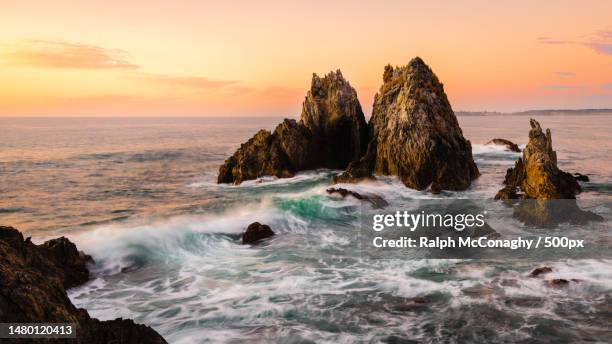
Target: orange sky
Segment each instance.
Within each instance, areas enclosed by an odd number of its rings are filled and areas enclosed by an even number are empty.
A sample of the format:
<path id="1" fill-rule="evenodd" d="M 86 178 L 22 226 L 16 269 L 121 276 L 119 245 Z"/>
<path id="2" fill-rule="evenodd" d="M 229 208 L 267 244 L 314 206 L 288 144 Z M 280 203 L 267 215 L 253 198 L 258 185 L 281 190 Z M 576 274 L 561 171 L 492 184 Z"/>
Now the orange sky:
<path id="1" fill-rule="evenodd" d="M 320 74 L 339 68 L 357 90 L 366 113 L 370 112 L 374 94 L 382 82 L 384 64 L 404 65 L 414 56 L 420 56 L 431 66 L 443 83 L 455 110 L 511 111 L 538 108 L 612 108 L 612 1 L 374 1 L 370 2 L 346 1 L 246 1 L 242 2 L 196 1 L 8 1 L 0 0 L 0 116 L 92 115 L 101 116 L 174 115 L 248 115 L 297 116 L 313 72 Z"/>

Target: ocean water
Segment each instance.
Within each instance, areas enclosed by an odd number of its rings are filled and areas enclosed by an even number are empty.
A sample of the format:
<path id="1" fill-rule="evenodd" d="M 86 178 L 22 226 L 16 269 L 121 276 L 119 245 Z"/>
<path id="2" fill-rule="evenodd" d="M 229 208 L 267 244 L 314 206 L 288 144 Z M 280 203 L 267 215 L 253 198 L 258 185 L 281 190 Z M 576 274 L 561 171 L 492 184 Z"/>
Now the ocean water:
<path id="1" fill-rule="evenodd" d="M 153 327 L 172 343 L 238 342 L 333 343 L 374 342 L 399 343 L 426 342 L 609 342 L 612 337 L 612 259 L 558 259 L 537 261 L 511 260 L 423 259 L 417 256 L 383 260 L 365 259 L 354 242 L 359 220 L 355 212 L 372 210 L 352 198 L 343 199 L 325 194 L 334 170 L 305 171 L 290 179 L 265 178 L 260 182 L 250 181 L 237 186 L 215 184 L 218 166 L 243 142 L 261 128 L 273 129 L 279 118 L 72 118 L 30 119 L 0 118 L 0 224 L 17 227 L 38 242 L 64 234 L 95 259 L 92 282 L 68 292 L 73 302 L 102 320 L 125 316 Z M 579 197 L 579 204 L 601 214 L 606 222 L 565 228 L 606 245 L 612 242 L 609 225 L 612 215 L 608 205 L 612 191 L 612 149 L 608 142 L 612 134 L 612 116 L 551 116 L 537 118 L 543 127 L 551 128 L 560 168 L 589 175 L 591 182 L 582 184 L 584 191 Z M 483 144 L 495 136 L 509 139 L 525 147 L 530 118 L 519 116 L 458 117 L 465 136 L 472 142 L 474 157 L 482 175 L 466 192 L 444 192 L 439 198 L 491 199 L 501 186 L 506 170 L 521 155 Z M 397 179 L 388 177 L 375 182 L 344 187 L 384 196 L 395 208 L 412 200 L 432 198 L 430 194 L 405 188 Z M 278 235 L 255 247 L 239 245 L 239 234 L 253 221 L 269 224 Z M 530 270 L 545 264 L 555 269 L 547 278 L 580 279 L 566 288 L 550 288 L 540 279 L 526 277 Z M 530 232 L 510 217 L 490 223 L 502 235 Z M 427 300 L 425 305 L 410 303 L 415 296 Z"/>

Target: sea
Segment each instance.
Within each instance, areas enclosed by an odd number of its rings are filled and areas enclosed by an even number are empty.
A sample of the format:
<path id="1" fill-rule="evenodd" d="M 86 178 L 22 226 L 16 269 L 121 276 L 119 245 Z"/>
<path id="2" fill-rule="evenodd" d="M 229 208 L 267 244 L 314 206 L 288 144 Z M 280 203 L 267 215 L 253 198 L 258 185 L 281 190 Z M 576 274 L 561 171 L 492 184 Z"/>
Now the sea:
<path id="1" fill-rule="evenodd" d="M 356 213 L 374 210 L 355 198 L 327 194 L 333 175 L 341 171 L 327 170 L 304 171 L 287 180 L 268 177 L 238 185 L 216 184 L 218 166 L 259 129 L 273 129 L 282 119 L 254 117 L 110 118 L 0 118 L 0 224 L 16 227 L 37 243 L 64 235 L 95 259 L 90 283 L 67 291 L 72 302 L 98 319 L 130 318 L 154 328 L 171 343 L 473 343 L 609 343 L 612 337 L 612 259 L 600 255 L 535 260 L 507 259 L 432 259 L 412 254 L 397 255 L 390 259 L 369 259 L 355 241 L 360 223 Z M 537 120 L 552 131 L 552 140 L 561 170 L 589 175 L 590 182 L 581 182 L 583 190 L 577 203 L 605 218 L 600 224 L 564 225 L 567 229 L 604 249 L 612 243 L 610 199 L 612 195 L 612 115 L 548 115 L 542 114 Z M 464 136 L 471 141 L 474 158 L 481 175 L 468 190 L 437 195 L 407 188 L 395 177 L 380 177 L 376 181 L 340 187 L 384 197 L 392 210 L 400 203 L 423 199 L 469 199 L 490 201 L 501 187 L 506 171 L 521 155 L 485 143 L 498 136 L 526 146 L 530 117 L 505 115 L 458 116 Z M 241 245 L 240 235 L 254 220 L 269 225 L 277 235 L 259 245 Z M 531 235 L 532 231 L 510 216 L 499 216 L 491 225 L 502 236 Z M 539 266 L 551 266 L 554 271 L 542 278 L 529 277 L 529 272 Z M 553 288 L 545 281 L 556 278 L 574 280 L 565 287 Z"/>

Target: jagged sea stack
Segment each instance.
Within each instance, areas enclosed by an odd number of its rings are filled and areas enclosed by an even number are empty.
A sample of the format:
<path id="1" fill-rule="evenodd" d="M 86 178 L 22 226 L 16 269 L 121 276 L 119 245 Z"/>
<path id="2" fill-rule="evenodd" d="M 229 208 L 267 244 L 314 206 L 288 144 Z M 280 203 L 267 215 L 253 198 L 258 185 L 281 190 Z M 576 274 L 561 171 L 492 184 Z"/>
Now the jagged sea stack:
<path id="1" fill-rule="evenodd" d="M 463 190 L 469 187 L 471 183 L 479 174 L 477 167 L 473 160 L 470 142 L 464 138 L 456 117 L 450 105 L 442 85 L 434 73 L 418 56 L 406 66 L 393 68 L 389 65 L 385 67 L 383 78 L 384 83 L 375 97 L 372 116 L 370 122 L 371 138 L 366 155 L 359 160 L 352 163 L 345 173 L 336 178 L 337 182 L 357 181 L 373 174 L 398 176 L 407 187 L 421 190 L 429 187 L 433 190 Z"/>
<path id="2" fill-rule="evenodd" d="M 323 168 L 332 168 L 343 169 L 352 161 L 362 155 L 367 143 L 368 128 L 355 90 L 344 78 L 339 70 L 328 74 L 322 78 L 313 74 L 311 88 L 305 97 L 300 122 L 286 118 L 272 133 L 266 130 L 261 130 L 252 138 L 241 146 L 219 169 L 218 183 L 232 183 L 236 184 L 268 175 L 281 178 L 290 177 L 300 170 Z"/>
<path id="3" fill-rule="evenodd" d="M 505 187 L 498 191 L 495 198 L 504 200 L 519 199 L 524 200 L 515 207 L 514 215 L 527 223 L 545 226 L 554 226 L 559 223 L 570 221 L 580 223 L 591 220 L 602 219 L 597 215 L 591 212 L 579 210 L 575 200 L 577 193 L 581 192 L 580 186 L 572 175 L 559 169 L 557 165 L 557 156 L 552 147 L 552 135 L 548 128 L 545 134 L 537 120 L 530 119 L 529 141 L 523 152 L 523 156 L 515 163 L 515 167 L 508 169 L 504 181 Z"/>
<path id="4" fill-rule="evenodd" d="M 523 156 L 515 163 L 515 167 L 508 169 L 504 181 L 505 187 L 497 193 L 495 199 L 516 199 L 520 198 L 543 199 L 575 199 L 576 194 L 580 192 L 581 188 L 572 175 L 559 169 L 557 165 L 557 156 L 552 147 L 552 136 L 549 128 L 544 134 L 540 125 L 535 119 L 530 119 L 529 141 L 523 152 Z"/>
<path id="5" fill-rule="evenodd" d="M 343 169 L 347 167 L 348 163 L 360 157 L 366 149 L 368 137 L 368 127 L 355 90 L 343 77 L 340 71 L 328 73 L 323 79 L 313 74 L 311 89 L 307 94 L 303 104 L 300 123 L 312 132 L 311 148 L 313 150 L 312 165 L 306 167 L 322 167 Z"/>

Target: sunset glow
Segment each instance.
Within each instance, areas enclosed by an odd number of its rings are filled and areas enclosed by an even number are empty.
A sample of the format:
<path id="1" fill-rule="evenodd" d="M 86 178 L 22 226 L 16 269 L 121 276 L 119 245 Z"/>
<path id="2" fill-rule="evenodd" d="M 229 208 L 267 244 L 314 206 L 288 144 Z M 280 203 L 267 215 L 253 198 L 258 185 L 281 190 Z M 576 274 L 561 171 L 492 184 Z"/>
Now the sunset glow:
<path id="1" fill-rule="evenodd" d="M 356 89 L 365 111 L 369 114 L 374 95 L 382 81 L 383 67 L 387 64 L 404 65 L 414 56 L 421 56 L 441 79 L 455 110 L 513 111 L 542 108 L 612 108 L 612 2 L 597 1 L 547 2 L 517 2 L 504 7 L 488 1 L 418 2 L 397 1 L 375 2 L 281 2 L 272 1 L 223 4 L 217 1 L 142 1 L 120 2 L 105 1 L 69 2 L 2 1 L 0 15 L 0 116 L 143 116 L 152 115 L 297 116 L 313 72 L 320 75 L 339 68 Z"/>

